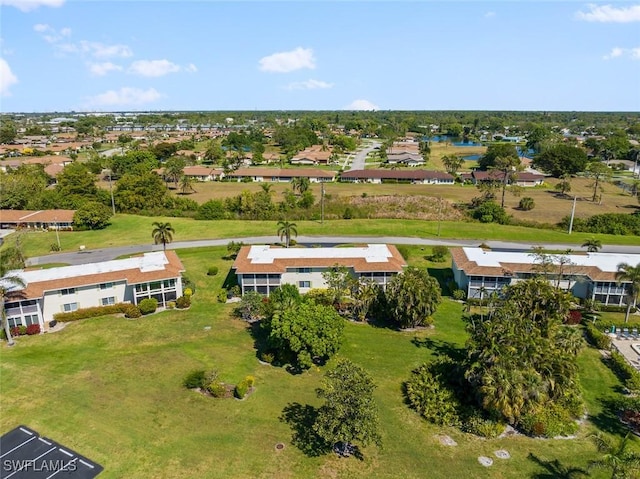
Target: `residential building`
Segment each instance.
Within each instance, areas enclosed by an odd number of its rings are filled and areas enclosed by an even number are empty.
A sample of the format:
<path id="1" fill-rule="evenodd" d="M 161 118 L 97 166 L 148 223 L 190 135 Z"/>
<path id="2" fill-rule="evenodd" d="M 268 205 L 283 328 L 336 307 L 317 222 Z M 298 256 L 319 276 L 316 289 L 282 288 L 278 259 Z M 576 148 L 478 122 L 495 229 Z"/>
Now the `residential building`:
<path id="1" fill-rule="evenodd" d="M 37 211 L 25 210 L 0 210 L 0 228 L 5 229 L 27 228 L 34 229 L 73 230 L 73 218 L 76 210 L 41 210 Z"/>
<path id="2" fill-rule="evenodd" d="M 468 298 L 482 299 L 494 292 L 498 292 L 504 287 L 535 276 L 542 274 L 559 287 L 572 293 L 576 298 L 596 300 L 605 305 L 624 306 L 629 285 L 624 283 L 618 284 L 616 277 L 617 267 L 621 262 L 635 265 L 640 264 L 640 254 L 622 254 L 604 253 L 570 254 L 564 255 L 564 263 L 561 267 L 558 261 L 545 272 L 540 265 L 536 263 L 532 254 L 526 252 L 488 251 L 481 248 L 451 248 L 453 275 L 458 287 L 466 292 Z"/>
<path id="3" fill-rule="evenodd" d="M 313 288 L 326 288 L 327 284 L 322 275 L 336 265 L 346 267 L 351 275 L 356 278 L 364 277 L 372 279 L 383 287 L 406 266 L 406 262 L 395 246 L 384 244 L 369 244 L 364 246 L 354 247 L 285 248 L 266 245 L 245 246 L 240 250 L 233 266 L 243 294 L 250 290 L 267 295 L 283 284 L 292 284 L 297 286 L 302 294 Z"/>
<path id="4" fill-rule="evenodd" d="M 159 251 L 130 258 L 103 262 L 28 271 L 15 271 L 10 274 L 20 277 L 26 285 L 23 289 L 9 283 L 5 307 L 7 318 L 11 327 L 22 325 L 40 324 L 42 330 L 47 330 L 56 313 L 73 311 L 83 308 L 102 306 L 125 302 L 137 304 L 144 298 L 156 298 L 160 307 L 165 307 L 168 302 L 175 300 L 183 294 L 181 274 L 185 269 L 174 251 Z"/>
<path id="5" fill-rule="evenodd" d="M 336 172 L 309 168 L 260 168 L 240 168 L 227 174 L 226 177 L 232 180 L 243 181 L 248 180 L 258 182 L 290 182 L 293 178 L 304 177 L 309 178 L 311 183 L 326 182 L 330 182 L 334 180 L 336 176 Z"/>
<path id="6" fill-rule="evenodd" d="M 345 171 L 340 174 L 340 181 L 357 183 L 364 182 L 372 183 L 395 182 L 405 182 L 417 184 L 453 184 L 455 180 L 453 176 L 445 172 L 424 170 L 400 170 L 378 169 L 368 169 L 364 170 L 353 170 Z"/>

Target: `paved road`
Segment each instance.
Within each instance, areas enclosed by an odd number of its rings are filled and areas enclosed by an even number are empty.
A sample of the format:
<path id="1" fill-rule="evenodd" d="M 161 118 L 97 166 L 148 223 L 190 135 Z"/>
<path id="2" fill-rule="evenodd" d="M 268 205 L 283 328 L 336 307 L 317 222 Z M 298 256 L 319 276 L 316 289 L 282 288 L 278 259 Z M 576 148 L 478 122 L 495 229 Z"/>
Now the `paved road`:
<path id="1" fill-rule="evenodd" d="M 69 253 L 56 253 L 44 256 L 29 258 L 26 262 L 28 266 L 34 266 L 53 263 L 80 264 L 107 261 L 124 256 L 138 253 L 163 250 L 161 245 L 146 244 L 81 251 Z M 297 236 L 297 242 L 310 245 L 321 244 L 332 245 L 346 243 L 383 243 L 432 246 L 437 245 L 478 247 L 482 240 L 433 239 L 410 237 L 378 236 L 374 237 L 366 236 Z M 168 249 L 180 249 L 215 246 L 225 246 L 231 241 L 241 241 L 247 244 L 268 244 L 280 242 L 279 237 L 275 236 L 262 236 L 260 237 L 213 239 L 177 242 L 167 245 Z M 509 251 L 525 251 L 531 248 L 532 242 L 516 242 L 494 241 L 489 240 L 483 242 L 494 250 Z M 601 252 L 625 254 L 640 254 L 640 246 L 604 245 Z M 585 251 L 576 244 L 542 243 L 537 245 L 553 250 L 561 250 L 572 249 L 576 251 Z"/>
<path id="2" fill-rule="evenodd" d="M 352 164 L 348 171 L 353 170 L 364 170 L 365 168 L 366 158 L 369 153 L 374 150 L 376 146 L 380 146 L 382 144 L 381 142 L 373 141 L 366 147 L 360 151 L 357 152 L 353 158 Z"/>

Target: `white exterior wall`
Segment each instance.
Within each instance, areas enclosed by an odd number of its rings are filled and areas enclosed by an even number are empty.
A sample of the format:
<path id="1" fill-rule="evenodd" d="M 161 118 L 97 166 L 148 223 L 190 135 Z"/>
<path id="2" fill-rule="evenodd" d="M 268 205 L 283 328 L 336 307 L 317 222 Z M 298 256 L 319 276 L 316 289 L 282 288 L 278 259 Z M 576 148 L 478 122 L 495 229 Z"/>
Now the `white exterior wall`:
<path id="1" fill-rule="evenodd" d="M 53 315 L 57 313 L 64 312 L 64 304 L 73 303 L 77 303 L 77 309 L 99 306 L 102 306 L 102 298 L 115 297 L 114 303 L 125 302 L 126 282 L 122 281 L 113 284 L 113 287 L 102 290 L 99 284 L 88 286 L 76 287 L 74 293 L 65 295 L 61 294 L 60 290 L 51 291 L 45 292 L 44 296 L 43 319 L 46 324 L 53 319 Z"/>
<path id="2" fill-rule="evenodd" d="M 327 269 L 316 268 L 312 268 L 310 273 L 300 273 L 296 271 L 288 271 L 282 274 L 281 279 L 281 284 L 292 284 L 298 287 L 301 293 L 305 293 L 314 288 L 327 288 L 327 284 L 321 274 Z M 310 287 L 300 287 L 299 282 L 308 280 L 310 283 Z"/>

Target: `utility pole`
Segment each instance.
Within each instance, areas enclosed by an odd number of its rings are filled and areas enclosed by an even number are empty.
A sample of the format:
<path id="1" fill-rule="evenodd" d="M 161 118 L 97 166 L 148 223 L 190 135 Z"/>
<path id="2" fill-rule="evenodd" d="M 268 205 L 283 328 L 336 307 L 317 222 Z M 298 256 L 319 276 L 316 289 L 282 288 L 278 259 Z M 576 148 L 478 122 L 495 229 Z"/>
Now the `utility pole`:
<path id="1" fill-rule="evenodd" d="M 438 219 L 438 225 L 437 232 L 437 236 L 440 237 L 441 227 L 441 222 L 442 214 L 441 216 L 442 206 L 442 197 L 439 197 Z"/>
<path id="2" fill-rule="evenodd" d="M 321 180 L 321 223 L 323 226 L 324 222 L 324 199 L 325 193 L 324 182 L 325 181 Z"/>
<path id="3" fill-rule="evenodd" d="M 57 217 L 54 217 L 55 225 L 56 236 L 57 238 L 58 251 L 61 251 L 61 245 L 59 235 L 59 225 L 57 221 Z"/>
<path id="4" fill-rule="evenodd" d="M 573 223 L 574 219 L 576 204 L 576 202 L 577 196 L 574 196 L 574 198 L 571 215 L 570 220 L 569 228 L 568 232 L 569 236 L 572 232 Z"/>

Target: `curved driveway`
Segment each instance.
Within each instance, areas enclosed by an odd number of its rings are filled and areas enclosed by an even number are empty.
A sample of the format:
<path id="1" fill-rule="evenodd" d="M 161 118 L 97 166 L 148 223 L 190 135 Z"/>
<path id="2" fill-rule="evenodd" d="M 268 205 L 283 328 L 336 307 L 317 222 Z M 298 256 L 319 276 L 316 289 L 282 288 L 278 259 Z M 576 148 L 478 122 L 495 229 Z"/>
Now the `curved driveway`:
<path id="1" fill-rule="evenodd" d="M 297 236 L 296 242 L 311 245 L 331 245 L 347 243 L 382 243 L 431 246 L 436 245 L 477 247 L 482 242 L 494 250 L 511 251 L 525 251 L 531 249 L 532 242 L 517 242 L 444 239 L 429 239 L 413 237 L 373 236 Z M 145 244 L 81 251 L 83 252 L 57 253 L 44 256 L 29 258 L 26 262 L 27 266 L 34 266 L 53 263 L 82 264 L 112 260 L 122 256 L 145 252 L 162 250 L 162 245 Z M 279 236 L 260 236 L 256 237 L 232 238 L 200 240 L 176 242 L 167 245 L 169 250 L 216 246 L 226 246 L 230 241 L 242 242 L 246 244 L 272 244 L 280 241 Z M 640 246 L 604 245 L 601 252 L 625 254 L 640 254 Z M 572 249 L 576 251 L 585 251 L 576 244 L 541 243 L 536 245 L 553 250 L 561 250 Z"/>

